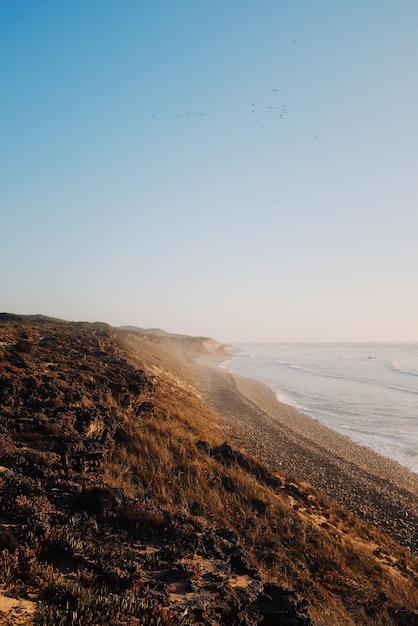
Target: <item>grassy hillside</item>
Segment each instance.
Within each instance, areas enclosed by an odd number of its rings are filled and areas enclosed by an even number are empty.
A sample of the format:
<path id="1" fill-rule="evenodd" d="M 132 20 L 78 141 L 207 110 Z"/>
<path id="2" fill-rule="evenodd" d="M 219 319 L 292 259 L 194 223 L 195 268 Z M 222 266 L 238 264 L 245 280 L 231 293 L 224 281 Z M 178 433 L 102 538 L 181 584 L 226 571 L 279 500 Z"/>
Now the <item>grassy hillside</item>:
<path id="1" fill-rule="evenodd" d="M 255 624 L 411 626 L 418 623 L 418 557 L 323 496 L 320 492 L 284 473 L 279 475 L 227 444 L 219 417 L 201 401 L 198 385 L 186 355 L 214 348 L 202 339 L 136 333 L 99 324 L 70 323 L 33 316 L 29 318 L 4 315 L 0 317 L 0 517 L 0 581 L 5 599 L 17 598 L 15 614 L 5 612 L 4 623 L 67 624 L 221 624 L 249 626 Z"/>

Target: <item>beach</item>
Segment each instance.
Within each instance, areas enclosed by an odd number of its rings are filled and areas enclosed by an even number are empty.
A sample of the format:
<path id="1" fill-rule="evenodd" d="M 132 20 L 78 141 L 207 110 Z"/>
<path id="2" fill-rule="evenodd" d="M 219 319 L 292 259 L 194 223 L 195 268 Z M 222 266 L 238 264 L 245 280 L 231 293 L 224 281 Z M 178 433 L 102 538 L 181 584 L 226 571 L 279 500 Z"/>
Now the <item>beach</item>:
<path id="1" fill-rule="evenodd" d="M 275 471 L 292 475 L 313 485 L 328 497 L 344 506 L 359 517 L 371 523 L 414 551 L 418 551 L 418 474 L 411 472 L 396 462 L 380 455 L 321 424 L 316 420 L 278 401 L 274 392 L 265 385 L 251 379 L 237 376 L 218 367 L 222 359 L 216 355 L 208 355 L 195 360 L 196 373 L 199 380 L 203 400 L 221 416 L 229 442 L 265 463 Z"/>

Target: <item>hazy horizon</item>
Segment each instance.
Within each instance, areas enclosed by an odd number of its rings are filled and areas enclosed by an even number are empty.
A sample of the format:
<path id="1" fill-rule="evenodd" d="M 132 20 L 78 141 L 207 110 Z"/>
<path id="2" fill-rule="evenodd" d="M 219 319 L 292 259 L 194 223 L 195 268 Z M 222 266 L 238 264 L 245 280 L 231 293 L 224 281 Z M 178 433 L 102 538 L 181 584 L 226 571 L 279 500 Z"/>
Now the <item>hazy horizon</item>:
<path id="1" fill-rule="evenodd" d="M 414 0 L 346 3 L 230 0 L 226 3 L 156 0 L 149 4 L 138 0 L 58 3 L 48 0 L 24 1 L 0 5 L 3 90 L 0 125 L 3 147 L 1 158 L 1 252 L 2 282 L 0 310 L 21 314 L 42 314 L 69 320 L 102 321 L 114 326 L 131 325 L 189 335 L 208 336 L 222 342 L 418 342 L 418 294 L 415 286 L 418 263 L 418 181 L 415 170 L 418 149 L 417 4 Z"/>

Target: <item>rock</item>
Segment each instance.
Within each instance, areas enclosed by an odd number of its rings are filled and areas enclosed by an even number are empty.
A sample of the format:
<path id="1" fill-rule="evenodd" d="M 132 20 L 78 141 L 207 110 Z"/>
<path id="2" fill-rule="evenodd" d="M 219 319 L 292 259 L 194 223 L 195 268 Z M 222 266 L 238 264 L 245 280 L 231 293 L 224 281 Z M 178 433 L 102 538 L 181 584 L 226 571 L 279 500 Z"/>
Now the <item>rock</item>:
<path id="1" fill-rule="evenodd" d="M 260 626 L 291 626 L 314 626 L 313 622 L 306 612 L 307 602 L 299 599 L 296 593 L 277 584 L 265 584 L 262 592 L 255 602 L 253 607 L 261 616 Z"/>

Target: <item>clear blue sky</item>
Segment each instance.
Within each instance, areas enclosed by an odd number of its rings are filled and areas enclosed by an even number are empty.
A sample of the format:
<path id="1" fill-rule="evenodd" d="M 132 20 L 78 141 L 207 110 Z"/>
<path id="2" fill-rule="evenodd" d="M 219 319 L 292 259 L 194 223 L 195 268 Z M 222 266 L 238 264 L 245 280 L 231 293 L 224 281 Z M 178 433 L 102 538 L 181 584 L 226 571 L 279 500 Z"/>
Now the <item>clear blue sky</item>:
<path id="1" fill-rule="evenodd" d="M 172 332 L 211 336 L 222 341 L 278 340 L 283 341 L 418 340 L 418 2 L 414 0 L 259 0 L 1 0 L 0 5 L 1 90 L 0 219 L 0 310 L 18 313 L 42 313 L 63 318 L 163 328 Z"/>

